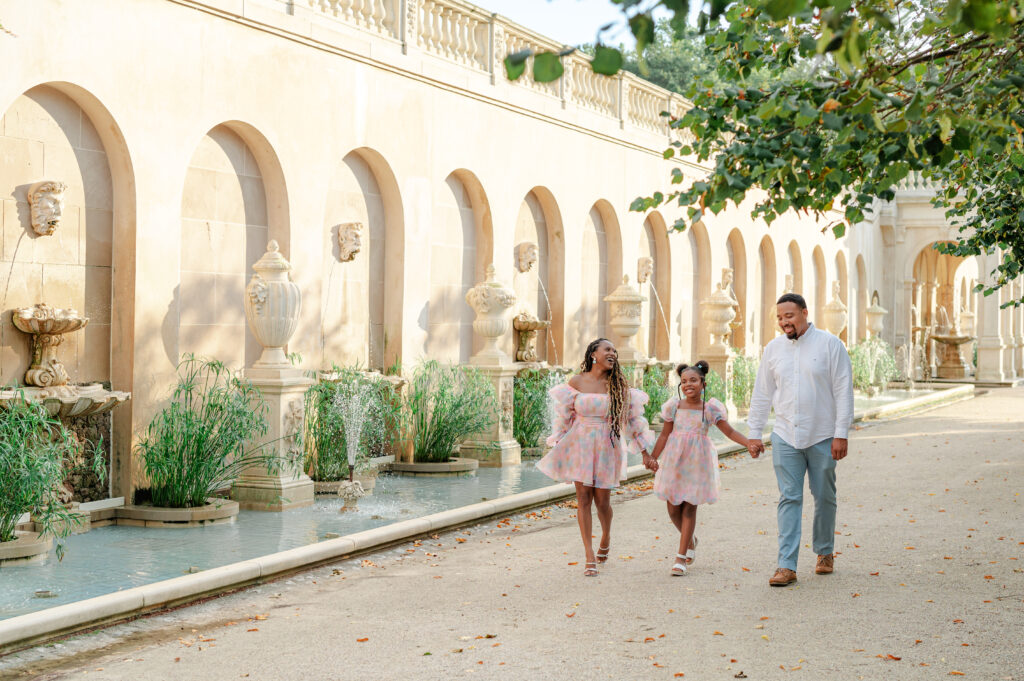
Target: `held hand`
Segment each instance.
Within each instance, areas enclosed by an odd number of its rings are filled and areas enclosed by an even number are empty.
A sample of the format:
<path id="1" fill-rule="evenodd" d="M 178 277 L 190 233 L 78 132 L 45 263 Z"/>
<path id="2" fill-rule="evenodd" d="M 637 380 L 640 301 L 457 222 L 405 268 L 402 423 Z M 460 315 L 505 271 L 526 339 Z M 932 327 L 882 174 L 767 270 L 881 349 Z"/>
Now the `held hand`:
<path id="1" fill-rule="evenodd" d="M 831 450 L 832 458 L 837 461 L 841 460 L 847 456 L 848 450 L 848 440 L 845 438 L 833 438 L 831 446 Z"/>
<path id="2" fill-rule="evenodd" d="M 747 445 L 748 451 L 752 458 L 758 458 L 765 449 L 761 440 L 755 439 L 749 439 Z"/>
<path id="3" fill-rule="evenodd" d="M 649 470 L 653 472 L 657 472 L 658 468 L 658 464 L 656 459 L 649 454 L 645 453 L 643 455 L 643 465 Z"/>

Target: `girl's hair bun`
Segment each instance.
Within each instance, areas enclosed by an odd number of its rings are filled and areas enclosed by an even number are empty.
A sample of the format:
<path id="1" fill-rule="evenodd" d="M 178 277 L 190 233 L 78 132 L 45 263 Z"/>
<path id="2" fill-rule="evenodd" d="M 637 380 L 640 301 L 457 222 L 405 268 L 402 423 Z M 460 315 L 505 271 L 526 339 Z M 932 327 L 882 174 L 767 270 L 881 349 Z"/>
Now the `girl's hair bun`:
<path id="1" fill-rule="evenodd" d="M 704 360 L 698 360 L 694 365 L 702 374 L 706 376 L 709 372 L 710 368 L 708 362 Z"/>
<path id="2" fill-rule="evenodd" d="M 704 360 L 700 360 L 691 365 L 683 363 L 678 365 L 675 370 L 676 374 L 681 378 L 682 373 L 687 370 L 693 370 L 700 374 L 702 377 L 706 377 L 710 369 L 708 362 Z"/>
<path id="3" fill-rule="evenodd" d="M 675 369 L 675 372 L 679 378 L 681 374 L 690 366 L 684 363 L 680 363 Z"/>

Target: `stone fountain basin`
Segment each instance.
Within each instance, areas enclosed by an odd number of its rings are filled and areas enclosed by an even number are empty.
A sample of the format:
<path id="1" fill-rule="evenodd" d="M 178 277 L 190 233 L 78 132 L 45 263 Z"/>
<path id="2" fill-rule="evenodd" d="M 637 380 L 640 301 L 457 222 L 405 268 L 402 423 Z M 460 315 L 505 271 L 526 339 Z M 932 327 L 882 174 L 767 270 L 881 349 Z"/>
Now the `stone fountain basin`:
<path id="1" fill-rule="evenodd" d="M 51 416 L 60 418 L 89 416 L 104 413 L 130 399 L 131 394 L 127 392 L 105 390 L 99 382 L 94 384 L 55 386 L 44 388 L 31 386 L 14 389 L 0 390 L 0 406 L 10 401 L 20 399 L 41 403 Z"/>
<path id="2" fill-rule="evenodd" d="M 519 331 L 538 331 L 546 328 L 550 326 L 550 321 L 533 319 L 522 319 L 517 317 L 513 319 L 513 327 Z"/>
<path id="3" fill-rule="evenodd" d="M 15 310 L 12 319 L 14 326 L 25 333 L 39 335 L 48 334 L 53 335 L 69 333 L 85 327 L 90 319 L 80 316 L 75 309 L 58 309 L 43 305 L 36 306 Z"/>
<path id="4" fill-rule="evenodd" d="M 973 336 L 961 335 L 952 335 L 934 334 L 929 336 L 931 340 L 942 343 L 952 345 L 960 345 L 974 340 Z"/>

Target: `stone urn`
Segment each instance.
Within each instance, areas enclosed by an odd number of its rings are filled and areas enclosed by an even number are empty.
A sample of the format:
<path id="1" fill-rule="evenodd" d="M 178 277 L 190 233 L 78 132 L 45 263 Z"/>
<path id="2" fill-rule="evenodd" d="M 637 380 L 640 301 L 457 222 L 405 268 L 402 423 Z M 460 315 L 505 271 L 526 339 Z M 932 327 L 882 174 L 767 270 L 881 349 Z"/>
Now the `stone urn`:
<path id="1" fill-rule="evenodd" d="M 51 387 L 63 386 L 68 383 L 69 377 L 64 366 L 56 357 L 56 349 L 64 341 L 64 335 L 84 328 L 89 322 L 88 318 L 80 316 L 76 310 L 55 308 L 40 302 L 34 306 L 13 310 L 13 324 L 19 330 L 32 335 L 32 358 L 30 367 L 25 376 L 25 381 L 28 386 Z"/>
<path id="2" fill-rule="evenodd" d="M 648 299 L 640 293 L 638 289 L 630 284 L 628 275 L 624 275 L 622 282 L 613 292 L 604 298 L 605 302 L 609 304 L 609 326 L 622 341 L 617 350 L 620 361 L 633 362 L 641 360 L 641 352 L 632 346 L 634 336 L 640 331 L 642 303 Z"/>
<path id="3" fill-rule="evenodd" d="M 847 326 L 848 318 L 847 306 L 842 301 L 840 295 L 840 286 L 839 282 L 833 282 L 832 291 L 832 300 L 824 306 L 823 323 L 826 330 L 838 337 Z"/>
<path id="4" fill-rule="evenodd" d="M 253 366 L 257 368 L 286 368 L 290 366 L 284 351 L 285 346 L 298 325 L 301 303 L 300 289 L 290 278 L 291 265 L 279 251 L 277 240 L 271 240 L 264 255 L 253 266 L 254 273 L 246 289 L 245 302 L 245 313 L 250 328 L 263 349 L 261 356 Z"/>
<path id="5" fill-rule="evenodd" d="M 516 296 L 513 290 L 495 280 L 495 269 L 493 264 L 486 267 L 486 279 L 469 290 L 465 298 L 476 314 L 473 324 L 474 332 L 484 340 L 484 346 L 470 360 L 473 365 L 500 366 L 511 363 L 511 358 L 497 346 L 498 340 L 510 330 L 510 322 L 507 316 L 508 310 L 515 304 Z"/>
<path id="6" fill-rule="evenodd" d="M 713 293 L 701 302 L 701 316 L 707 325 L 707 330 L 712 337 L 712 342 L 708 349 L 712 355 L 728 355 L 730 351 L 727 341 L 732 332 L 732 323 L 736 316 L 733 298 L 719 285 Z"/>
<path id="7" fill-rule="evenodd" d="M 536 340 L 538 332 L 549 327 L 551 322 L 537 319 L 534 315 L 524 311 L 515 316 L 512 321 L 512 326 L 518 333 L 518 342 L 516 352 L 516 360 L 522 362 L 538 362 L 538 355 L 536 344 Z"/>
<path id="8" fill-rule="evenodd" d="M 877 297 L 875 297 L 871 305 L 865 312 L 867 319 L 867 325 L 869 333 L 874 336 L 879 336 L 884 327 L 884 317 L 889 311 L 879 305 Z"/>

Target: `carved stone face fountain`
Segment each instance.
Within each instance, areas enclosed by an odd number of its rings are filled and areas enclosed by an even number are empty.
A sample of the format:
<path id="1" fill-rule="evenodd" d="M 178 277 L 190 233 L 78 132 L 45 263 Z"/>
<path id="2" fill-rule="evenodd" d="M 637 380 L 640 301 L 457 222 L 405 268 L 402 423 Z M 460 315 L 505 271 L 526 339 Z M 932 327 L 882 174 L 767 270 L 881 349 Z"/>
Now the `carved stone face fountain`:
<path id="1" fill-rule="evenodd" d="M 32 360 L 25 377 L 26 388 L 0 391 L 0 402 L 19 398 L 22 394 L 25 399 L 41 402 L 52 416 L 71 417 L 92 415 L 107 411 L 130 398 L 130 393 L 105 390 L 100 384 L 70 385 L 67 370 L 57 357 L 57 348 L 63 343 L 65 335 L 84 328 L 90 319 L 79 315 L 76 310 L 55 308 L 40 302 L 34 306 L 13 310 L 13 325 L 21 331 L 32 335 Z"/>
<path id="2" fill-rule="evenodd" d="M 31 224 L 35 233 L 41 236 L 52 235 L 59 225 L 63 210 L 63 195 L 68 187 L 65 183 L 53 181 L 42 181 L 31 186 L 27 194 L 30 207 Z"/>
<path id="3" fill-rule="evenodd" d="M 525 311 L 515 316 L 512 321 L 513 328 L 518 332 L 518 342 L 516 352 L 516 360 L 522 362 L 538 362 L 538 356 L 536 345 L 536 338 L 539 331 L 550 327 L 550 322 L 540 320 L 535 316 Z"/>
<path id="4" fill-rule="evenodd" d="M 962 346 L 974 340 L 972 336 L 961 332 L 958 325 L 951 324 L 945 307 L 939 306 L 937 310 L 938 321 L 934 329 L 930 334 L 930 338 L 940 344 L 942 361 L 936 371 L 938 378 L 963 378 L 967 376 L 969 367 L 963 355 Z"/>

